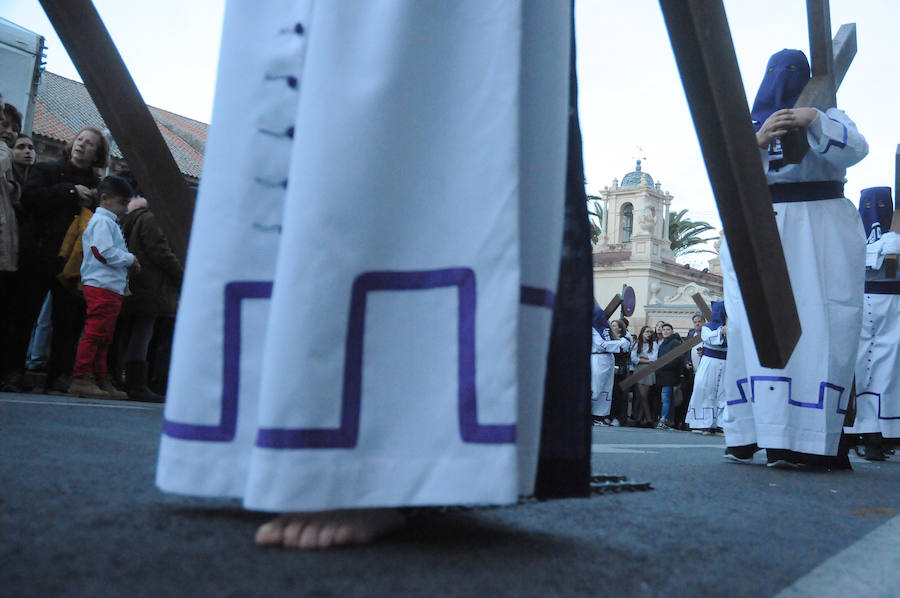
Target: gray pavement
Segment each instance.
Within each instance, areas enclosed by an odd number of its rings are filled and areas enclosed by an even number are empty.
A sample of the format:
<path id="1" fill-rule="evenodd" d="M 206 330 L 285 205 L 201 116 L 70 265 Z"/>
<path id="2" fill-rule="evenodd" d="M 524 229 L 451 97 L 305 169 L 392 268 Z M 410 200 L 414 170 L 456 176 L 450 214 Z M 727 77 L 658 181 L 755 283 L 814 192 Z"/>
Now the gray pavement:
<path id="1" fill-rule="evenodd" d="M 529 502 L 510 508 L 427 512 L 414 518 L 407 529 L 373 546 L 327 552 L 305 553 L 254 547 L 251 534 L 268 516 L 242 511 L 237 503 L 168 496 L 154 489 L 153 474 L 161 422 L 159 406 L 41 395 L 0 393 L 0 596 L 162 596 L 516 596 L 842 596 L 862 591 L 867 596 L 897 596 L 900 589 L 900 456 L 880 464 L 853 458 L 854 472 L 810 473 L 769 470 L 759 454 L 755 466 L 730 464 L 722 461 L 723 439 L 680 432 L 622 428 L 594 428 L 594 471 L 652 483 L 652 491 L 605 494 L 587 499 Z"/>

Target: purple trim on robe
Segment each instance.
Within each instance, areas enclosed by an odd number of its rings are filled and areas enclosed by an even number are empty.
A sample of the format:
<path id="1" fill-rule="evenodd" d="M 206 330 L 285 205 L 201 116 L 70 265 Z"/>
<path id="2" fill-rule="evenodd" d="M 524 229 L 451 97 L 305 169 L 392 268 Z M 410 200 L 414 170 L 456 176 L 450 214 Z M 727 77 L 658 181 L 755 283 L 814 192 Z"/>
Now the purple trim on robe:
<path id="1" fill-rule="evenodd" d="M 218 425 L 198 425 L 181 423 L 166 419 L 163 428 L 163 434 L 177 439 L 221 442 L 231 442 L 235 435 L 237 419 L 239 378 L 241 347 L 241 302 L 246 299 L 267 299 L 271 297 L 272 283 L 265 281 L 241 281 L 228 283 L 224 288 L 223 384 L 220 421 Z"/>

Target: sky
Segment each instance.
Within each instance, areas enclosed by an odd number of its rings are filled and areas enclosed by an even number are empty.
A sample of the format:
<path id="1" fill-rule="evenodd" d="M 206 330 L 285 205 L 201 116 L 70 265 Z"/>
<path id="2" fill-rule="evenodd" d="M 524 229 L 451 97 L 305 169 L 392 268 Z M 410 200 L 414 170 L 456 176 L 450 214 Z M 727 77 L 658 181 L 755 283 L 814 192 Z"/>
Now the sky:
<path id="1" fill-rule="evenodd" d="M 688 217 L 720 227 L 712 193 L 659 5 L 655 0 L 575 0 L 580 113 L 588 194 L 598 195 L 615 178 L 620 179 L 634 168 L 636 158 L 643 158 L 642 168 L 674 196 L 672 210 L 688 209 Z M 206 122 L 210 121 L 224 0 L 94 0 L 96 6 L 147 104 Z M 845 195 L 856 203 L 863 187 L 893 186 L 895 153 L 900 137 L 900 111 L 895 107 L 900 93 L 900 42 L 896 32 L 900 17 L 900 3 L 895 0 L 830 0 L 833 34 L 842 23 L 857 23 L 858 52 L 838 92 L 838 107 L 847 111 L 869 143 L 870 155 L 848 171 Z M 725 0 L 725 7 L 748 100 L 751 104 L 770 54 L 785 48 L 809 49 L 804 0 Z M 0 16 L 47 37 L 47 71 L 81 80 L 36 0 L 0 0 Z M 692 258 L 693 265 L 702 266 L 707 257 Z"/>

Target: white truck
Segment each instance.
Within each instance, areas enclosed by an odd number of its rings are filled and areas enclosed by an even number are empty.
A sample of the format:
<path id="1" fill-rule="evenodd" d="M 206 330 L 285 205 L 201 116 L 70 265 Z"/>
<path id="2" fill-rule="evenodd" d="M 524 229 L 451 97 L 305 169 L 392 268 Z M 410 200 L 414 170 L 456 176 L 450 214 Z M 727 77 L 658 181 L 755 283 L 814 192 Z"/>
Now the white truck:
<path id="1" fill-rule="evenodd" d="M 0 93 L 5 101 L 11 103 L 23 113 L 22 133 L 30 134 L 32 129 L 36 97 L 44 64 L 44 37 L 21 27 L 0 17 Z"/>

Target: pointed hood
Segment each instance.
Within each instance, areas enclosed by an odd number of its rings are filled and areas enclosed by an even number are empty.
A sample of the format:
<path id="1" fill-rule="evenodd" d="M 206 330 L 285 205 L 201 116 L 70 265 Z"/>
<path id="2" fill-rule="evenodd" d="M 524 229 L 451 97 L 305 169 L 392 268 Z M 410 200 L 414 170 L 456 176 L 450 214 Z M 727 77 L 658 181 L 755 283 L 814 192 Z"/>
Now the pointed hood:
<path id="1" fill-rule="evenodd" d="M 769 116 L 780 109 L 793 108 L 803 89 L 810 78 L 810 69 L 808 61 L 804 53 L 799 50 L 784 49 L 771 57 L 767 65 L 765 74 L 755 98 L 751 112 L 754 129 L 758 131 Z"/>

